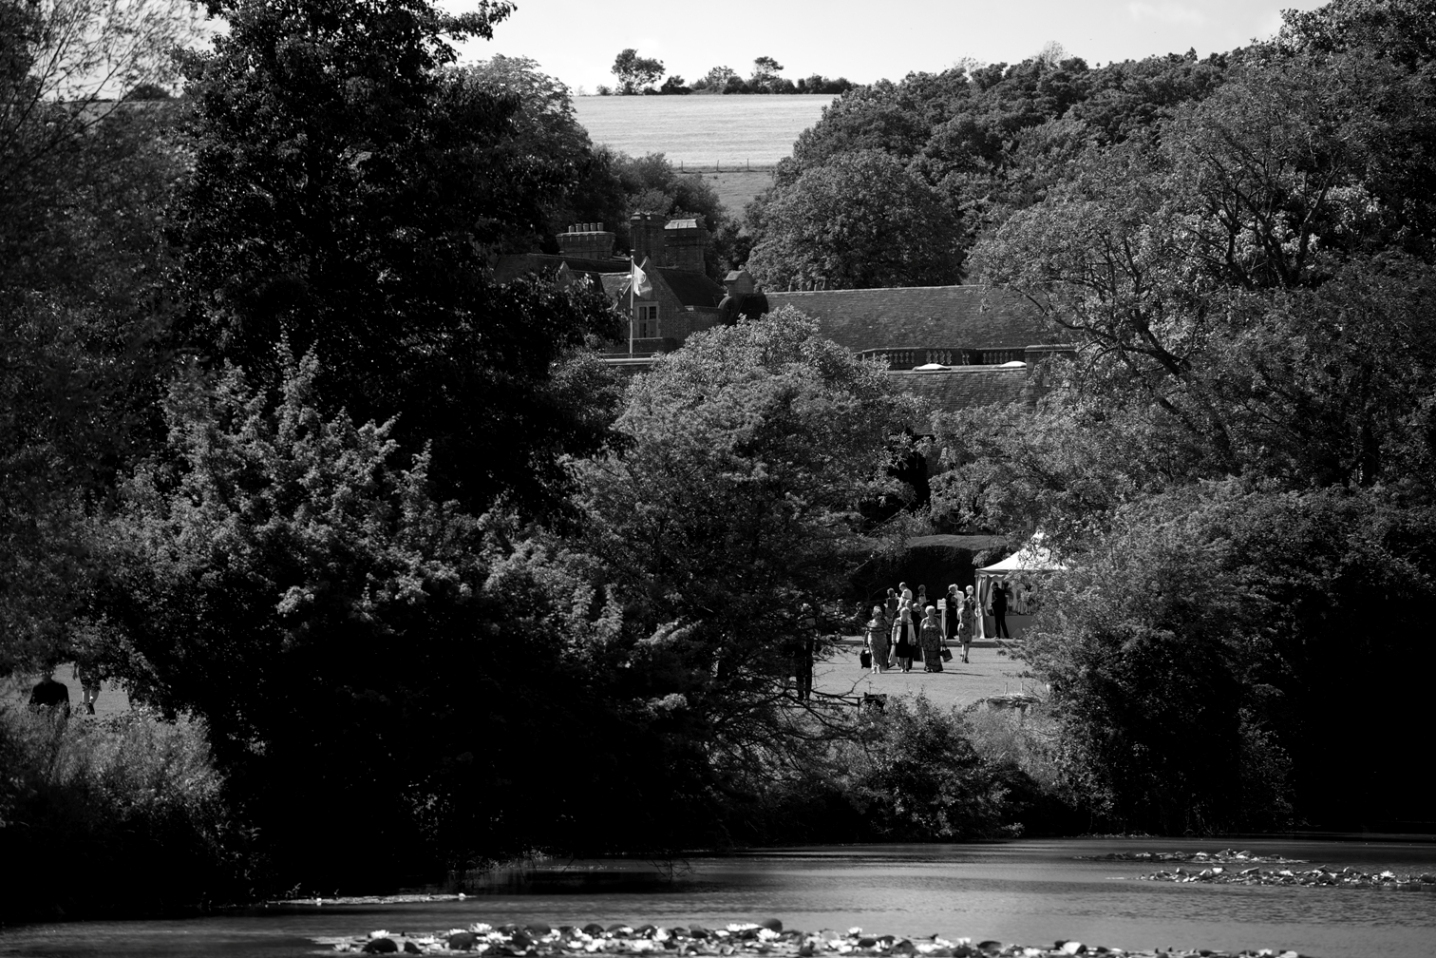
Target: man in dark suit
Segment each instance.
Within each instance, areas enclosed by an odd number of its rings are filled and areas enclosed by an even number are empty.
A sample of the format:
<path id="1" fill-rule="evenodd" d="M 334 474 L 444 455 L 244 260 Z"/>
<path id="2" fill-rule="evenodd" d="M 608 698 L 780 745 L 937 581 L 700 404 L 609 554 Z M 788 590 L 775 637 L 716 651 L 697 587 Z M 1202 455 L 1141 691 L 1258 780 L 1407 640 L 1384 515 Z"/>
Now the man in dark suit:
<path id="1" fill-rule="evenodd" d="M 1005 621 L 1009 598 L 1005 581 L 999 579 L 994 585 L 991 603 L 994 617 L 994 637 L 1010 638 Z"/>
<path id="2" fill-rule="evenodd" d="M 68 687 L 57 681 L 50 675 L 46 675 L 32 690 L 29 701 L 29 707 L 36 711 L 48 710 L 66 720 L 70 717 L 71 709 Z"/>

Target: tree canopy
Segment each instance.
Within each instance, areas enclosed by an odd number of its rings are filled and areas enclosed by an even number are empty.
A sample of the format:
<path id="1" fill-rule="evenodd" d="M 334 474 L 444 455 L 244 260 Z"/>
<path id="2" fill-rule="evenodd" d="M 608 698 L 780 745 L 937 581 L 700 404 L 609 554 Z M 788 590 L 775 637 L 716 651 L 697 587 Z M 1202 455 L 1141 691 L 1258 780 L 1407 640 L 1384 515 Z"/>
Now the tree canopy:
<path id="1" fill-rule="evenodd" d="M 624 94 L 632 94 L 644 92 L 663 77 L 666 71 L 663 62 L 655 58 L 640 57 L 635 48 L 626 48 L 616 56 L 611 71 L 618 79 L 620 92 Z"/>
<path id="2" fill-rule="evenodd" d="M 1111 826 L 1163 830 L 1268 827 L 1285 819 L 1346 826 L 1366 814 L 1392 824 L 1420 816 L 1416 803 L 1388 795 L 1359 809 L 1320 784 L 1323 769 L 1369 767 L 1368 744 L 1327 722 L 1321 703 L 1377 697 L 1396 703 L 1397 722 L 1416 721 L 1415 693 L 1403 676 L 1428 672 L 1427 649 L 1384 643 L 1407 630 L 1436 570 L 1425 533 L 1433 517 L 1436 389 L 1436 269 L 1428 208 L 1431 30 L 1403 3 L 1360 3 L 1289 15 L 1278 39 L 1234 57 L 1202 96 L 1162 107 L 1150 125 L 1109 122 L 1080 136 L 1045 137 L 1059 161 L 990 209 L 969 261 L 975 276 L 1020 292 L 1075 352 L 1050 372 L 1052 389 L 1035 410 L 939 423 L 953 469 L 934 480 L 934 506 L 974 528 L 1041 528 L 1068 553 L 1073 570 L 1029 658 L 1052 686 L 1071 792 Z M 1218 793 L 1202 785 L 1216 768 L 1228 768 L 1239 788 Z M 1205 86 L 1212 77 L 1183 68 L 1176 77 Z"/>
<path id="3" fill-rule="evenodd" d="M 776 289 L 854 289 L 899 286 L 949 285 L 960 278 L 959 219 L 941 194 L 885 152 L 870 150 L 843 154 L 772 193 L 754 216 L 756 237 L 747 266 L 761 283 Z"/>
<path id="4" fill-rule="evenodd" d="M 644 698 L 696 775 L 683 795 L 756 788 L 755 779 L 792 765 L 806 742 L 826 733 L 808 714 L 825 706 L 801 701 L 794 692 L 792 643 L 799 639 L 800 607 L 823 608 L 842 592 L 844 556 L 865 550 L 860 503 L 894 487 L 886 472 L 889 439 L 917 414 L 910 399 L 893 394 L 880 370 L 816 335 L 812 321 L 790 309 L 763 319 L 698 335 L 631 385 L 615 429 L 623 439 L 618 450 L 580 463 L 583 533 L 573 547 L 597 567 L 597 584 L 622 613 L 621 633 L 642 673 Z"/>
<path id="5" fill-rule="evenodd" d="M 499 286 L 488 277 L 487 255 L 540 231 L 584 155 L 561 93 L 520 63 L 503 61 L 470 71 L 446 71 L 453 57 L 448 35 L 487 35 L 507 7 L 485 4 L 477 14 L 456 19 L 411 0 L 383 0 L 358 4 L 241 4 L 229 14 L 230 29 L 210 55 L 192 58 L 187 68 L 196 114 L 191 130 L 196 167 L 174 212 L 190 341 L 214 358 L 232 361 L 256 376 L 276 370 L 275 345 L 284 335 L 298 352 L 316 349 L 327 358 L 319 379 L 325 403 L 377 421 L 401 414 L 395 437 L 412 453 L 430 445 L 433 481 L 477 510 L 502 491 L 538 507 L 560 501 L 563 475 L 554 464 L 557 451 L 601 442 L 572 404 L 554 392 L 549 369 L 567 351 L 610 329 L 613 317 L 598 295 L 528 281 Z"/>
<path id="6" fill-rule="evenodd" d="M 37 668 L 64 653 L 70 624 L 84 606 L 93 564 L 86 517 L 106 501 L 116 475 L 147 449 L 170 314 L 162 283 L 171 255 L 162 235 L 163 209 L 185 165 L 171 145 L 180 110 L 113 102 L 131 84 L 168 84 L 173 76 L 171 46 L 192 36 L 193 19 L 188 5 L 163 3 L 105 4 L 80 1 L 0 4 L 0 488 L 0 540 L 0 673 Z"/>

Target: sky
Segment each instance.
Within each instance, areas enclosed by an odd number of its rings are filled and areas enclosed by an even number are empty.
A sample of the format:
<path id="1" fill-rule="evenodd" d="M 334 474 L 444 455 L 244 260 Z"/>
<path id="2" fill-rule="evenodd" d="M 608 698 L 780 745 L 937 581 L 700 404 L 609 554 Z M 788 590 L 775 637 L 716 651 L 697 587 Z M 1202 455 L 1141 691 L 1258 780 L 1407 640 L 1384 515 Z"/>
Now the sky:
<path id="1" fill-rule="evenodd" d="M 728 65 L 747 77 L 757 56 L 771 56 L 786 68 L 783 75 L 795 80 L 816 73 L 866 84 L 884 78 L 897 80 L 913 71 L 939 72 L 969 57 L 983 63 L 1016 62 L 1034 55 L 1053 42 L 1092 65 L 1195 49 L 1201 57 L 1272 36 L 1279 26 L 1281 9 L 1311 10 L 1324 4 L 1318 0 L 909 0 L 663 0 L 623 3 L 600 0 L 517 0 L 517 10 L 496 28 L 494 41 L 467 43 L 461 53 L 467 61 L 498 55 L 529 57 L 577 93 L 594 93 L 598 85 L 615 83 L 610 69 L 617 54 L 627 46 L 664 62 L 669 75 L 677 73 L 690 83 L 717 65 Z M 463 0 L 445 0 L 444 7 L 463 9 Z"/>

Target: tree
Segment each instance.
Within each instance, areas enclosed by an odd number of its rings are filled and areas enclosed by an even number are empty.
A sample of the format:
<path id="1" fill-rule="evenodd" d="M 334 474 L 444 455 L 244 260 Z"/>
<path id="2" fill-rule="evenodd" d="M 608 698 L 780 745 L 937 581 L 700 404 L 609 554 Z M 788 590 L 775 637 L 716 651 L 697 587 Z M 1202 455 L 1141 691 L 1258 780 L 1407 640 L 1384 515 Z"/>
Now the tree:
<path id="1" fill-rule="evenodd" d="M 843 787 L 848 799 L 868 813 L 875 839 L 903 839 L 915 828 L 932 839 L 959 840 L 1012 835 L 1010 820 L 1014 809 L 1010 787 L 1013 783 L 1034 790 L 1019 770 L 986 760 L 974 747 L 971 723 L 955 708 L 945 714 L 921 692 L 913 698 L 902 697 L 888 702 L 879 722 L 863 725 L 856 742 L 838 748 L 847 779 Z"/>
<path id="2" fill-rule="evenodd" d="M 232 367 L 210 379 L 194 371 L 176 383 L 165 404 L 170 441 L 124 485 L 120 515 L 108 526 L 109 559 L 99 593 L 107 627 L 128 652 L 123 674 L 136 698 L 172 714 L 184 711 L 203 718 L 234 809 L 246 826 L 258 828 L 263 879 L 284 886 L 363 888 L 405 874 L 430 876 L 564 840 L 563 822 L 601 790 L 596 780 L 569 799 L 523 772 L 527 750 L 587 742 L 587 729 L 637 750 L 637 738 L 615 730 L 599 708 L 588 712 L 595 674 L 581 658 L 562 654 L 538 592 L 516 604 L 501 573 L 491 588 L 496 553 L 487 531 L 494 526 L 433 497 L 426 456 L 402 457 L 388 424 L 356 424 L 343 412 L 327 418 L 317 407 L 318 359 L 285 357 L 278 404 Z M 332 813 L 317 818 L 299 810 L 328 803 Z M 586 824 L 615 810 L 608 807 L 577 816 Z M 335 807 L 335 791 L 353 793 Z"/>
<path id="3" fill-rule="evenodd" d="M 40 0 L 26 3 L 9 2 L 0 7 L 0 190 L 21 186 L 21 178 L 71 142 L 77 133 L 93 126 L 109 113 L 122 92 L 142 84 L 164 85 L 174 77 L 173 49 L 196 36 L 191 5 L 167 0 L 132 0 L 116 3 L 99 0 Z"/>
<path id="4" fill-rule="evenodd" d="M 516 110 L 509 116 L 503 138 L 492 142 L 490 164 L 512 170 L 519 178 L 510 187 L 532 194 L 532 214 L 511 218 L 507 232 L 497 245 L 506 250 L 525 253 L 537 246 L 551 252 L 558 252 L 555 236 L 573 223 L 601 222 L 615 227 L 627 218 L 610 151 L 595 151 L 588 135 L 576 118 L 569 89 L 560 81 L 540 71 L 535 61 L 501 55 L 445 73 L 444 82 L 464 91 L 466 97 L 502 103 L 516 99 Z"/>
<path id="5" fill-rule="evenodd" d="M 113 4 L 76 0 L 0 4 L 0 488 L 0 538 L 7 542 L 0 559 L 0 674 L 43 668 L 65 653 L 71 622 L 83 607 L 93 566 L 86 517 L 106 502 L 115 471 L 145 448 L 150 403 L 168 317 L 159 284 L 170 258 L 161 234 L 162 209 L 183 165 L 169 141 L 179 111 L 114 103 L 121 91 L 135 83 L 167 83 L 172 75 L 171 46 L 191 36 L 193 23 L 189 5 L 147 2 Z"/>
<path id="6" fill-rule="evenodd" d="M 616 231 L 620 247 L 630 244 L 628 217 L 633 213 L 648 212 L 672 218 L 694 217 L 702 221 L 714 240 L 731 235 L 732 221 L 713 188 L 702 176 L 681 173 L 661 152 L 633 158 L 605 147 L 598 151 L 621 194 L 623 214 L 618 218 Z M 705 264 L 710 275 L 720 279 L 723 270 L 731 267 L 721 258 L 716 243 L 705 252 Z"/>
<path id="7" fill-rule="evenodd" d="M 781 164 L 776 180 L 779 187 L 786 184 L 808 169 L 822 165 L 840 154 L 879 149 L 905 161 L 919 152 L 931 133 L 928 121 L 923 115 L 920 102 L 905 86 L 882 81 L 869 87 L 860 87 L 846 93 L 825 109 L 819 122 L 801 133 L 794 145 L 791 164 Z"/>
<path id="8" fill-rule="evenodd" d="M 736 71 L 727 66 L 715 66 L 693 84 L 694 89 L 706 89 L 722 92 L 730 80 L 738 77 Z"/>
<path id="9" fill-rule="evenodd" d="M 611 69 L 612 73 L 618 78 L 621 93 L 629 95 L 641 92 L 649 88 L 664 76 L 665 70 L 662 60 L 640 57 L 635 48 L 626 48 L 618 54 Z"/>
<path id="10" fill-rule="evenodd" d="M 556 389 L 551 371 L 565 353 L 610 330 L 614 315 L 599 294 L 528 279 L 499 286 L 487 274 L 488 254 L 544 228 L 547 207 L 563 197 L 583 145 L 562 92 L 521 64 L 509 60 L 469 73 L 442 70 L 454 58 L 445 36 L 487 36 L 508 6 L 485 3 L 475 14 L 452 18 L 417 0 L 292 3 L 241 3 L 229 12 L 230 33 L 188 67 L 197 116 L 192 124 L 195 175 L 173 211 L 189 342 L 215 360 L 231 360 L 261 381 L 277 377 L 276 342 L 286 335 L 296 350 L 317 349 L 325 358 L 319 388 L 328 409 L 378 421 L 401 415 L 394 436 L 410 454 L 430 448 L 432 481 L 479 513 L 501 492 L 541 510 L 561 504 L 564 473 L 556 464 L 558 453 L 597 448 L 605 433 Z M 553 154 L 531 154 L 525 146 L 553 148 Z"/>
<path id="11" fill-rule="evenodd" d="M 622 451 L 580 462 L 583 518 L 576 548 L 594 568 L 594 594 L 608 594 L 621 612 L 620 637 L 647 703 L 678 754 L 697 770 L 683 789 L 697 800 L 714 789 L 738 794 L 751 776 L 775 774 L 799 761 L 805 742 L 823 734 L 808 713 L 827 709 L 820 699 L 804 703 L 792 692 L 793 649 L 802 602 L 820 610 L 840 594 L 846 570 L 863 548 L 858 503 L 893 485 L 884 475 L 888 439 L 917 413 L 910 400 L 892 394 L 880 370 L 816 335 L 813 323 L 790 309 L 695 337 L 630 386 L 617 429 L 624 440 Z"/>
<path id="12" fill-rule="evenodd" d="M 957 282 L 962 272 L 958 246 L 959 218 L 946 204 L 943 196 L 889 155 L 875 150 L 841 154 L 826 164 L 803 173 L 791 185 L 778 187 L 750 216 L 755 240 L 748 266 L 759 281 L 774 289 L 854 289 L 900 286 L 944 285 Z"/>
<path id="13" fill-rule="evenodd" d="M 1383 828 L 1422 815 L 1420 800 L 1399 790 L 1333 790 L 1329 776 L 1334 766 L 1354 776 L 1375 775 L 1410 745 L 1404 737 L 1376 738 L 1329 706 L 1334 701 L 1380 697 L 1394 723 L 1417 721 L 1421 685 L 1432 666 L 1432 646 L 1404 641 L 1431 602 L 1431 510 L 1394 491 L 1333 489 L 1274 492 L 1234 481 L 1189 486 L 1122 507 L 1110 533 L 1073 558 L 1076 569 L 1051 596 L 1052 613 L 1028 640 L 1026 659 L 1051 686 L 1051 703 L 1062 725 L 1061 766 L 1068 787 L 1104 828 L 1205 832 L 1274 827 L 1293 819 L 1336 829 L 1362 820 Z"/>
<path id="14" fill-rule="evenodd" d="M 1400 474 L 1409 455 L 1426 456 L 1401 436 L 1424 436 L 1428 383 L 1412 381 L 1405 359 L 1394 369 L 1386 361 L 1394 355 L 1432 356 L 1430 336 L 1407 319 L 1430 295 L 1430 262 L 1418 258 L 1429 243 L 1418 190 L 1409 201 L 1384 170 L 1396 164 L 1409 172 L 1421 165 L 1422 150 L 1383 114 L 1384 89 L 1405 83 L 1384 68 L 1287 59 L 1238 71 L 1219 92 L 1178 112 L 1156 139 L 1137 135 L 1109 148 L 1090 146 L 1069 162 L 1070 175 L 980 243 L 973 258 L 982 276 L 1020 290 L 1091 354 L 1075 387 L 1090 401 L 1125 420 L 1133 407 L 1152 406 L 1181 435 L 1189 478 L 1261 473 L 1285 483 L 1376 483 Z M 1391 165 L 1390 150 L 1407 159 Z"/>
<path id="15" fill-rule="evenodd" d="M 973 429 L 967 416 L 947 438 L 955 467 L 936 492 L 973 522 L 1044 528 L 1066 547 L 1073 572 L 1042 632 L 1029 643 L 1034 670 L 1049 680 L 1063 728 L 1067 782 L 1109 827 L 1172 830 L 1268 827 L 1284 816 L 1336 827 L 1359 820 L 1393 822 L 1420 814 L 1402 796 L 1341 794 L 1320 777 L 1334 763 L 1357 774 L 1393 757 L 1375 754 L 1325 706 L 1340 697 L 1420 698 L 1405 676 L 1429 674 L 1429 648 L 1384 644 L 1416 627 L 1431 579 L 1432 456 L 1436 448 L 1436 341 L 1426 317 L 1436 302 L 1429 211 L 1429 31 L 1406 5 L 1351 3 L 1311 16 L 1293 14 L 1280 42 L 1233 61 L 1220 88 L 1154 111 L 1155 128 L 1115 123 L 1086 140 L 1046 138 L 1059 161 L 1027 182 L 1036 188 L 974 250 L 980 275 L 1023 292 L 1078 349 L 1036 412 L 1010 410 Z M 1237 784 L 1224 795 L 1206 786 L 1214 774 Z M 1178 68 L 1168 78 L 1205 81 Z"/>
<path id="16" fill-rule="evenodd" d="M 775 92 L 775 88 L 781 80 L 779 74 L 785 68 L 772 57 L 760 56 L 754 60 L 754 69 L 748 85 L 753 92 Z"/>

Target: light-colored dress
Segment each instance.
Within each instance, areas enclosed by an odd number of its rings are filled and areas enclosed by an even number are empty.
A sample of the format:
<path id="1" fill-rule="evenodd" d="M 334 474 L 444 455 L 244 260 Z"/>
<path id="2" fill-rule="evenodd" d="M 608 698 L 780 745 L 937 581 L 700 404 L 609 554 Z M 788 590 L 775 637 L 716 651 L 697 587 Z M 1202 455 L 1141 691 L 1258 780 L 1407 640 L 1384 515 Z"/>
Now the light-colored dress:
<path id="1" fill-rule="evenodd" d="M 939 672 L 943 670 L 940 650 L 942 643 L 941 627 L 935 616 L 930 619 L 924 620 L 921 626 L 920 646 L 923 652 L 925 667 L 928 671 Z"/>
<path id="2" fill-rule="evenodd" d="M 876 671 L 884 671 L 888 668 L 890 648 L 890 633 L 888 623 L 885 617 L 876 617 L 869 620 L 865 626 L 867 643 L 872 655 L 872 668 Z"/>
<path id="3" fill-rule="evenodd" d="M 969 651 L 973 636 L 976 610 L 974 600 L 968 599 L 963 602 L 959 612 L 957 638 L 962 650 L 962 661 L 967 662 L 969 658 Z"/>

